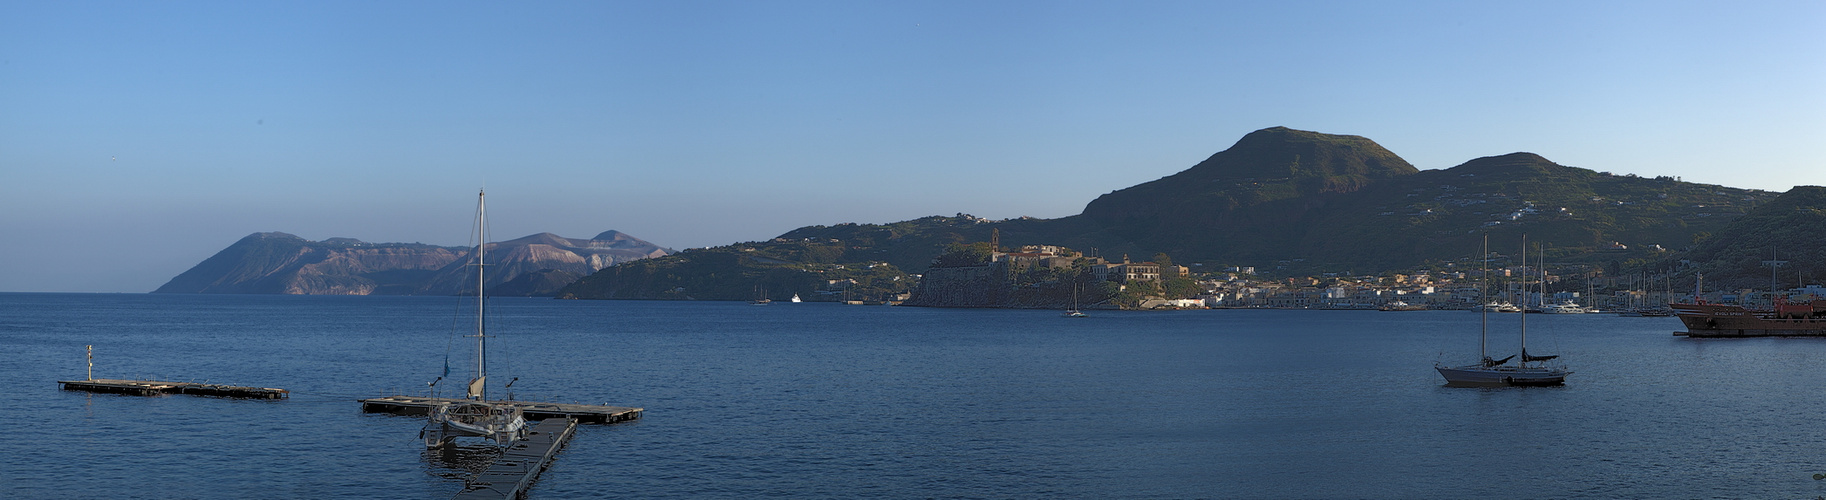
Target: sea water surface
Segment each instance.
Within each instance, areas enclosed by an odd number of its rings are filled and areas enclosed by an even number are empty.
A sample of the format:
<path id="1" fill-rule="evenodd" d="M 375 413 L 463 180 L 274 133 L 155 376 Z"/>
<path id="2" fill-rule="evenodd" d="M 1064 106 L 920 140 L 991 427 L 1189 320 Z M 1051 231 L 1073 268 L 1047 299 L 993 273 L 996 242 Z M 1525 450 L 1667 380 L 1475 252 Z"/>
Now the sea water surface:
<path id="1" fill-rule="evenodd" d="M 1826 493 L 1826 434 L 1826 339 L 1695 340 L 1672 336 L 1677 320 L 1600 315 L 1530 315 L 1530 352 L 1559 353 L 1575 372 L 1563 388 L 1446 388 L 1432 366 L 1475 360 L 1480 315 L 1468 312 L 1233 310 L 1154 312 L 1093 311 L 1091 318 L 1063 319 L 1056 311 L 935 309 L 827 304 L 491 299 L 491 379 L 511 379 L 518 398 L 646 408 L 636 423 L 583 426 L 530 492 L 529 498 L 1616 498 L 1812 498 Z M 422 418 L 362 413 L 355 399 L 396 393 L 427 394 L 449 357 L 453 380 L 469 376 L 472 339 L 454 298 L 83 294 L 0 294 L 0 412 L 7 416 L 12 452 L 0 454 L 0 498 L 447 498 L 461 488 L 465 470 L 487 465 L 491 449 L 477 445 L 428 454 L 416 437 Z M 55 381 L 85 378 L 84 345 L 94 345 L 97 378 L 153 378 L 280 387 L 293 391 L 289 400 L 263 401 L 183 396 L 140 397 L 60 391 Z M 1492 351 L 1514 352 L 1517 315 L 1492 315 Z"/>

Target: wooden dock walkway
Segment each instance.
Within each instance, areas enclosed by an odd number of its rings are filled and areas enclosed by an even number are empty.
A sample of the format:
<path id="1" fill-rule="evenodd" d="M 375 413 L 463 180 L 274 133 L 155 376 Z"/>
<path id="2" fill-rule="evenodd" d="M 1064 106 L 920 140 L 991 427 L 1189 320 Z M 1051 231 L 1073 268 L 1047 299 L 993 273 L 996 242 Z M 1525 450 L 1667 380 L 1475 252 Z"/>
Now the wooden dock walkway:
<path id="1" fill-rule="evenodd" d="M 512 401 L 486 401 L 487 403 L 519 407 L 527 419 L 535 420 L 571 418 L 583 423 L 594 423 L 607 424 L 639 419 L 644 410 L 640 408 L 576 404 Z M 390 413 L 408 415 L 426 415 L 438 405 L 470 402 L 466 399 L 405 396 L 398 395 L 358 400 L 365 412 Z"/>
<path id="2" fill-rule="evenodd" d="M 464 489 L 452 498 L 456 500 L 518 499 L 530 487 L 556 454 L 573 435 L 578 424 L 577 420 L 568 418 L 553 418 L 534 423 L 528 429 L 528 437 L 511 445 L 489 468 L 467 481 Z"/>
<path id="3" fill-rule="evenodd" d="M 284 389 L 200 383 L 105 379 L 90 379 L 75 381 L 58 381 L 63 390 L 75 390 L 91 392 L 148 396 L 166 394 L 182 394 L 238 398 L 271 399 L 286 399 L 290 392 Z"/>

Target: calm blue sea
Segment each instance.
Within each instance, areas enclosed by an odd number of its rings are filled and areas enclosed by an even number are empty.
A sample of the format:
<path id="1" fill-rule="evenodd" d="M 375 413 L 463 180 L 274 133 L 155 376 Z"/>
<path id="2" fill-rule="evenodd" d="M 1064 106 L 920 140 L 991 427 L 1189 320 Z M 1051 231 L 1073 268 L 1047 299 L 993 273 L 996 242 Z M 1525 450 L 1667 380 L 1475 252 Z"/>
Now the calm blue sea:
<path id="1" fill-rule="evenodd" d="M 1713 498 L 1810 498 L 1826 494 L 1826 441 L 1826 341 L 1815 339 L 1694 340 L 1674 337 L 1675 319 L 1530 315 L 1530 351 L 1561 353 L 1576 372 L 1564 388 L 1448 389 L 1432 367 L 1476 358 L 1478 314 L 1462 312 L 1278 311 L 1093 312 L 1089 319 L 1066 319 L 1051 311 L 938 309 L 820 304 L 491 299 L 493 375 L 515 378 L 519 398 L 644 407 L 646 417 L 634 423 L 584 427 L 532 490 L 529 498 Z M 0 406 L 12 445 L 0 457 L 0 498 L 447 498 L 460 489 L 463 471 L 490 460 L 484 446 L 428 455 L 416 437 L 419 418 L 362 413 L 354 399 L 400 392 L 423 394 L 450 355 L 454 379 L 468 372 L 468 340 L 451 334 L 467 326 L 454 298 L 67 294 L 0 294 Z M 136 397 L 59 391 L 56 380 L 84 378 L 84 345 L 94 345 L 96 377 L 205 381 L 288 388 L 291 400 L 259 401 L 180 396 Z M 1514 315 L 1496 321 L 1496 350 L 1514 351 Z"/>

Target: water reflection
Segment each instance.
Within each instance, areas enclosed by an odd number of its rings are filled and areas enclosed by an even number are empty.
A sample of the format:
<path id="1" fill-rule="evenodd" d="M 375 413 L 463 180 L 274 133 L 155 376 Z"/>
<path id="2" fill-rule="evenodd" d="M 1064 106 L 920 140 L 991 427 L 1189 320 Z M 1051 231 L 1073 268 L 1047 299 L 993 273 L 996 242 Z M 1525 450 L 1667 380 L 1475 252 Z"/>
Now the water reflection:
<path id="1" fill-rule="evenodd" d="M 469 442 L 457 441 L 439 448 L 427 449 L 422 453 L 422 458 L 428 466 L 427 473 L 434 476 L 450 480 L 465 481 L 485 470 L 503 454 L 503 449 L 486 442 Z"/>

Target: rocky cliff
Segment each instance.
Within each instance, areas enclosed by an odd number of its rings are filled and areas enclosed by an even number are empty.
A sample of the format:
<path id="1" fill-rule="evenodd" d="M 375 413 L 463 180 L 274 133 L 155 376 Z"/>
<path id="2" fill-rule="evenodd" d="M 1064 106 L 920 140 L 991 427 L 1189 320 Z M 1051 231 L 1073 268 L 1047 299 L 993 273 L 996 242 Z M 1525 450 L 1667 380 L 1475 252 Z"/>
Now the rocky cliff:
<path id="1" fill-rule="evenodd" d="M 454 295 L 470 284 L 464 277 L 471 249 L 400 243 L 370 243 L 348 238 L 333 238 L 314 242 L 287 233 L 271 232 L 251 234 L 159 287 L 154 293 L 225 293 L 351 295 L 385 294 L 396 295 Z M 671 251 L 613 230 L 589 239 L 569 239 L 546 233 L 487 245 L 488 287 L 514 282 L 513 295 L 548 295 L 567 283 L 550 284 L 565 276 L 582 276 L 618 263 L 667 254 Z M 526 274 L 542 272 L 536 279 L 515 280 Z"/>
<path id="2" fill-rule="evenodd" d="M 1008 280 L 1008 270 L 1001 262 L 974 266 L 954 267 L 936 267 L 928 269 L 917 286 L 903 305 L 933 307 L 1006 307 L 1010 300 L 1012 290 Z"/>
<path id="3" fill-rule="evenodd" d="M 486 283 L 492 294 L 496 287 L 530 273 L 549 270 L 563 272 L 573 276 L 585 276 L 607 267 L 634 260 L 668 255 L 671 251 L 615 231 L 608 231 L 588 240 L 566 238 L 549 233 L 542 233 L 504 242 L 488 244 L 485 250 L 488 268 Z M 473 289 L 473 272 L 466 267 L 468 251 L 462 259 L 443 267 L 414 294 L 429 295 L 450 295 L 462 293 L 465 288 Z M 549 296 L 567 283 L 530 290 L 522 288 L 525 284 L 516 284 L 513 295 Z"/>

